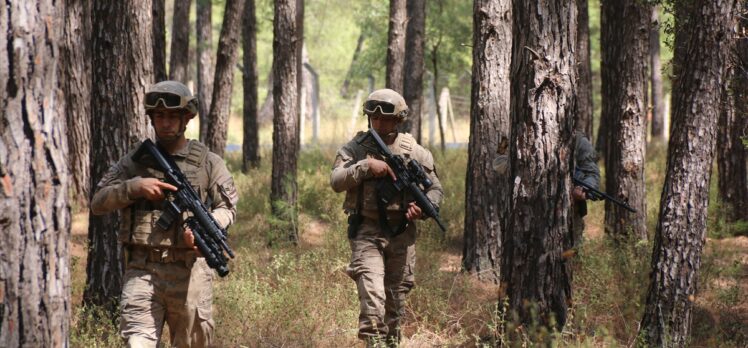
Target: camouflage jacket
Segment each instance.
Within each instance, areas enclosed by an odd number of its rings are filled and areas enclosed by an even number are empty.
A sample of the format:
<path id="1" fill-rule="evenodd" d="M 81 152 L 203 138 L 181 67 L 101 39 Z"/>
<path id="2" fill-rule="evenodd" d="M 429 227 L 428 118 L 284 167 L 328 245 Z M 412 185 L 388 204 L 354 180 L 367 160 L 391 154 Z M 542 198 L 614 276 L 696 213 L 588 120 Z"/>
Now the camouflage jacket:
<path id="1" fill-rule="evenodd" d="M 99 182 L 91 203 L 91 213 L 97 216 L 122 209 L 122 220 L 119 233 L 119 239 L 121 243 L 147 246 L 184 247 L 181 223 L 175 223 L 169 230 L 162 230 L 155 224 L 161 214 L 159 203 L 132 198 L 132 187 L 135 180 L 148 177 L 163 178 L 163 173 L 133 161 L 132 157 L 141 143 L 137 143 L 131 151 L 112 166 Z M 206 145 L 191 139 L 186 146 L 172 155 L 177 165 L 187 178 L 204 203 L 210 208 L 215 219 L 225 228 L 231 225 L 235 219 L 238 196 L 232 177 L 221 157 L 207 150 Z M 188 213 L 181 218 L 186 218 Z"/>
<path id="2" fill-rule="evenodd" d="M 343 207 L 348 214 L 357 210 L 359 192 L 363 195 L 361 213 L 365 216 L 375 219 L 379 217 L 376 201 L 376 188 L 379 178 L 375 178 L 369 171 L 368 158 L 382 159 L 377 150 L 376 146 L 371 138 L 366 137 L 367 132 L 359 132 L 352 140 L 338 150 L 331 174 L 330 184 L 335 192 L 347 192 Z M 388 146 L 392 153 L 403 157 L 407 164 L 412 158 L 419 162 L 424 168 L 428 177 L 434 184 L 426 190 L 426 196 L 438 207 L 443 197 L 443 191 L 436 170 L 432 154 L 426 149 L 419 145 L 411 135 L 406 133 L 400 133 L 394 142 Z M 388 214 L 397 215 L 402 215 L 413 198 L 403 194 L 399 199 L 395 199 L 387 208 Z"/>

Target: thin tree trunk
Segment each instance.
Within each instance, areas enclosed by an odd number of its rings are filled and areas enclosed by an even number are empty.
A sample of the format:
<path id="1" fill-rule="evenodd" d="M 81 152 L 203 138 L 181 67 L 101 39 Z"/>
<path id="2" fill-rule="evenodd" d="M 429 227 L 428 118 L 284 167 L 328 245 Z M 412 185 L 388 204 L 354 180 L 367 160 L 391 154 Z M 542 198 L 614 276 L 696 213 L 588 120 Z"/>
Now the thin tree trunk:
<path id="1" fill-rule="evenodd" d="M 319 75 L 310 63 L 305 63 L 304 66 L 311 76 L 311 80 L 312 91 L 311 95 L 312 117 L 312 125 L 313 131 L 312 140 L 314 144 L 319 144 L 319 108 L 320 94 L 319 79 Z"/>
<path id="2" fill-rule="evenodd" d="M 186 84 L 188 79 L 189 49 L 189 35 L 190 31 L 189 18 L 189 14 L 192 0 L 174 0 L 174 6 L 171 48 L 170 52 L 169 79 L 179 81 Z"/>
<path id="3" fill-rule="evenodd" d="M 577 59 L 578 85 L 575 118 L 575 129 L 582 132 L 591 140 L 593 139 L 593 100 L 592 75 L 590 55 L 590 36 L 588 6 L 588 0 L 576 0 L 578 9 L 577 45 L 576 49 Z"/>
<path id="4" fill-rule="evenodd" d="M 215 77 L 213 85 L 213 93 L 208 124 L 208 132 L 206 138 L 206 144 L 213 153 L 223 156 L 226 145 L 230 110 L 230 100 L 232 92 L 234 69 L 237 63 L 241 23 L 241 17 L 244 10 L 245 0 L 226 0 L 224 20 L 219 40 L 218 53 L 215 69 Z"/>
<path id="5" fill-rule="evenodd" d="M 270 198 L 273 214 L 282 221 L 290 222 L 287 230 L 282 232 L 294 239 L 298 236 L 296 211 L 297 193 L 297 162 L 299 149 L 298 116 L 299 105 L 298 90 L 298 81 L 300 77 L 298 47 L 303 41 L 298 27 L 297 12 L 297 0 L 277 0 L 274 4 L 273 79 L 274 114 L 273 121 L 273 144 L 271 190 Z"/>
<path id="6" fill-rule="evenodd" d="M 132 144 L 150 135 L 147 117 L 143 111 L 143 100 L 146 89 L 153 82 L 151 12 L 142 10 L 152 7 L 151 0 L 131 0 L 127 1 L 94 1 L 92 13 L 93 22 L 92 47 L 92 86 L 117 86 L 117 88 L 93 88 L 91 103 L 91 136 L 91 187 L 94 189 L 107 170 L 129 151 Z M 89 215 L 89 252 L 87 262 L 87 278 L 83 301 L 89 305 L 105 305 L 111 310 L 115 309 L 121 292 L 123 269 L 123 260 L 117 238 L 120 222 L 119 211 L 101 216 Z"/>
<path id="7" fill-rule="evenodd" d="M 659 32 L 660 26 L 660 22 L 658 18 L 658 6 L 652 6 L 651 13 L 649 39 L 650 78 L 651 80 L 651 101 L 652 107 L 651 136 L 652 140 L 656 140 L 661 141 L 665 139 L 665 129 L 664 125 L 665 111 L 665 101 L 663 95 L 662 69 L 660 58 L 660 37 Z"/>
<path id="8" fill-rule="evenodd" d="M 349 89 L 351 81 L 353 74 L 354 67 L 356 63 L 361 52 L 365 36 L 362 30 L 357 40 L 357 44 L 347 73 L 340 91 L 340 95 L 345 98 L 347 98 L 349 93 Z"/>
<path id="9" fill-rule="evenodd" d="M 68 245 L 71 221 L 68 194 L 69 179 L 65 111 L 65 98 L 58 88 L 58 49 L 64 28 L 70 29 L 63 18 L 66 13 L 76 13 L 84 8 L 82 3 L 58 3 L 48 0 L 6 2 L 0 9 L 0 46 L 4 48 L 0 58 L 0 101 L 3 115 L 0 125 L 0 175 L 11 182 L 10 188 L 0 190 L 0 256 L 0 345 L 7 347 L 68 347 L 70 306 L 70 283 Z"/>
<path id="10" fill-rule="evenodd" d="M 60 67 L 61 76 L 58 80 L 65 95 L 66 107 L 64 115 L 67 121 L 68 154 L 69 158 L 72 197 L 75 203 L 79 208 L 84 209 L 88 208 L 90 177 L 90 164 L 89 160 L 90 142 L 90 129 L 91 71 L 90 67 L 91 57 L 90 53 L 91 25 L 91 7 L 89 1 L 73 0 L 66 0 L 64 8 L 65 12 L 64 17 L 63 37 L 60 46 Z"/>
<path id="11" fill-rule="evenodd" d="M 257 47 L 256 36 L 257 28 L 255 4 L 255 0 L 246 0 L 243 22 L 243 64 L 244 70 L 243 79 L 244 103 L 243 118 L 244 122 L 243 145 L 243 172 L 248 172 L 250 168 L 257 168 L 260 164 L 259 132 L 257 112 L 258 100 L 257 92 L 258 88 L 257 55 Z"/>
<path id="12" fill-rule="evenodd" d="M 405 72 L 403 85 L 404 91 L 403 96 L 409 108 L 408 118 L 401 124 L 400 131 L 411 133 L 420 144 L 421 142 L 421 120 L 423 93 L 425 22 L 426 11 L 425 0 L 407 0 L 407 13 L 408 17 L 407 30 L 405 60 Z"/>
<path id="13" fill-rule="evenodd" d="M 165 20 L 165 0 L 152 0 L 152 18 L 153 22 L 152 29 L 152 43 L 153 57 L 154 81 L 158 82 L 167 80 L 166 57 L 166 43 Z"/>
<path id="14" fill-rule="evenodd" d="M 200 141 L 205 142 L 207 135 L 209 119 L 209 114 L 213 89 L 213 79 L 214 73 L 212 57 L 212 7 L 211 0 L 196 0 L 196 27 L 197 49 L 197 93 L 199 104 L 199 137 Z"/>
<path id="15" fill-rule="evenodd" d="M 507 155 L 508 138 L 510 131 L 510 105 L 506 102 L 510 96 L 510 76 L 512 41 L 512 7 L 511 0 L 480 0 L 473 3 L 473 71 L 472 78 L 470 135 L 468 149 L 468 169 L 466 175 L 465 221 L 463 255 L 463 269 L 474 274 L 481 280 L 499 284 L 501 262 L 503 225 L 501 220 L 506 217 L 506 211 L 508 182 L 491 167 L 495 158 L 498 154 Z"/>
<path id="16" fill-rule="evenodd" d="M 719 196 L 725 208 L 721 210 L 726 221 L 731 223 L 739 220 L 748 221 L 748 175 L 746 165 L 748 154 L 742 141 L 748 130 L 748 39 L 745 35 L 748 25 L 748 5 L 743 5 L 735 12 L 742 15 L 738 17 L 738 32 L 740 36 L 736 39 L 730 54 L 728 83 L 723 85 L 723 103 L 719 121 L 717 148 Z"/>
<path id="17" fill-rule="evenodd" d="M 515 36 L 513 42 L 511 110 L 512 120 L 512 139 L 510 143 L 510 177 L 513 185 L 506 230 L 511 232 L 504 235 L 502 278 L 506 283 L 510 309 L 518 314 L 521 321 L 528 325 L 535 320 L 550 326 L 552 315 L 559 328 L 563 327 L 571 294 L 571 269 L 562 257 L 562 251 L 571 248 L 571 166 L 573 162 L 573 118 L 576 84 L 576 58 L 574 53 L 576 42 L 576 2 L 567 0 L 540 0 L 536 1 L 515 1 L 513 9 L 514 29 L 523 28 L 520 35 Z"/>
<path id="18" fill-rule="evenodd" d="M 675 39 L 674 66 L 676 79 L 673 84 L 673 124 L 668 152 L 667 173 L 661 198 L 659 218 L 654 241 L 651 280 L 640 331 L 644 346 L 681 347 L 688 345 L 692 318 L 692 311 L 706 232 L 711 172 L 715 149 L 717 122 L 719 116 L 721 88 L 731 39 L 732 13 L 736 0 L 711 0 L 694 2 L 676 2 L 675 15 L 676 26 Z"/>
<path id="19" fill-rule="evenodd" d="M 602 7 L 601 41 L 603 60 L 601 72 L 603 97 L 602 102 L 602 117 L 608 121 L 608 147 L 606 161 L 606 190 L 608 194 L 625 202 L 639 212 L 634 214 L 606 199 L 605 206 L 605 231 L 615 240 L 621 242 L 643 240 L 647 240 L 646 219 L 646 199 L 644 187 L 644 171 L 646 140 L 648 35 L 651 11 L 650 6 L 638 0 L 620 0 L 616 1 L 606 1 Z"/>
<path id="20" fill-rule="evenodd" d="M 386 88 L 392 89 L 402 94 L 403 90 L 405 53 L 407 22 L 407 10 L 406 6 L 407 0 L 390 0 L 389 13 L 389 19 L 388 42 L 386 64 Z"/>

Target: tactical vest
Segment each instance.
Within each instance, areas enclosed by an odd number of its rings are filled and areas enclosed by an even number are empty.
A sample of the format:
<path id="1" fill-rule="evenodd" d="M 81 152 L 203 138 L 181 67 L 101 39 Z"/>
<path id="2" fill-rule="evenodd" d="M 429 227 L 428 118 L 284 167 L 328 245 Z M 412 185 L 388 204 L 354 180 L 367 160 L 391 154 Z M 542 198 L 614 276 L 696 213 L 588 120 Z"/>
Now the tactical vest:
<path id="1" fill-rule="evenodd" d="M 364 181 L 362 191 L 358 186 L 347 191 L 343 207 L 347 211 L 353 211 L 357 210 L 357 203 L 359 191 L 361 191 L 363 195 L 361 211 L 366 215 L 372 217 L 378 216 L 377 199 L 377 191 L 376 186 L 380 180 L 391 180 L 386 178 L 373 178 Z M 414 138 L 408 133 L 400 133 L 394 143 L 389 147 L 393 154 L 402 156 L 407 164 L 411 159 L 415 158 L 425 167 L 433 171 L 434 165 L 422 158 L 416 158 L 419 148 L 419 146 Z M 366 132 L 360 132 L 346 147 L 354 157 L 352 161 L 357 162 L 366 158 L 371 157 L 382 160 L 382 157 L 378 154 L 376 146 L 371 139 L 365 138 Z M 387 212 L 403 212 L 407 210 L 407 203 L 414 200 L 409 194 L 401 194 L 400 199 L 394 199 L 387 207 Z"/>
<path id="2" fill-rule="evenodd" d="M 162 214 L 160 202 L 154 202 L 143 199 L 139 199 L 133 204 L 122 210 L 122 221 L 118 240 L 124 244 L 154 247 L 186 247 L 182 235 L 183 231 L 182 224 L 185 218 L 189 217 L 188 213 L 183 213 L 181 219 L 176 220 L 169 229 L 165 230 L 158 227 L 156 223 Z M 187 157 L 172 157 L 179 168 L 184 174 L 207 207 L 211 207 L 207 195 L 209 183 L 209 169 L 206 164 L 208 149 L 204 144 L 193 140 L 188 143 Z M 163 179 L 163 173 L 139 163 L 130 161 L 127 169 L 129 177 L 139 176 L 145 178 L 149 177 Z"/>

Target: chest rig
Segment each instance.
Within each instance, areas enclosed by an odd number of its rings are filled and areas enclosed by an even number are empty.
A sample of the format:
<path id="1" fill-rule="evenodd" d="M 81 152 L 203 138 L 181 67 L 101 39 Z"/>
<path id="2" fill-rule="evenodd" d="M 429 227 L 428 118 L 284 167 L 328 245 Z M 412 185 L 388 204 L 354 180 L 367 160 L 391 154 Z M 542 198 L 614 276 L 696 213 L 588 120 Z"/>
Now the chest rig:
<path id="1" fill-rule="evenodd" d="M 185 213 L 167 229 L 163 229 L 157 226 L 157 221 L 162 216 L 161 202 L 154 202 L 143 199 L 139 199 L 123 211 L 123 220 L 119 234 L 119 241 L 124 244 L 154 247 L 187 247 L 184 243 L 182 236 L 183 228 L 183 221 L 189 216 Z M 193 188 L 207 206 L 211 206 L 208 190 L 210 182 L 209 169 L 206 163 L 208 150 L 205 145 L 196 141 L 190 141 L 186 150 L 172 156 L 178 167 L 185 175 Z M 136 177 L 164 179 L 163 173 L 140 163 L 131 162 L 132 166 L 128 170 L 130 177 Z"/>
<path id="2" fill-rule="evenodd" d="M 380 198 L 384 180 L 391 180 L 387 178 L 373 178 L 364 180 L 362 184 L 348 191 L 344 205 L 346 210 L 362 217 L 366 217 L 380 221 L 382 227 L 391 237 L 400 233 L 407 227 L 407 221 L 404 217 L 408 204 L 413 198 L 409 194 L 401 193 L 389 200 L 388 204 L 383 205 Z M 363 133 L 355 138 L 350 149 L 356 162 L 369 157 L 383 161 L 374 142 Z M 388 147 L 393 154 L 404 158 L 406 162 L 410 162 L 414 150 L 415 140 L 410 134 L 400 133 L 392 145 Z M 389 219 L 399 220 L 399 226 L 390 226 Z M 349 231 L 349 236 L 354 235 L 353 231 Z"/>

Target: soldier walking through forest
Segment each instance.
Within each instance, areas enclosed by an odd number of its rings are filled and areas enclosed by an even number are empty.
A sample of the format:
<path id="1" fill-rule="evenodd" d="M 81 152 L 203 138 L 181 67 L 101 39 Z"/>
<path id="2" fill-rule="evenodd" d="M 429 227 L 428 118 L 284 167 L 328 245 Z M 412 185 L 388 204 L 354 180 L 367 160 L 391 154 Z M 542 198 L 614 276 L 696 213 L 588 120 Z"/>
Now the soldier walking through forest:
<path id="1" fill-rule="evenodd" d="M 194 237 L 189 229 L 183 229 L 181 221 L 174 222 L 166 231 L 155 224 L 162 214 L 160 202 L 165 198 L 165 190 L 175 191 L 176 187 L 161 181 L 162 173 L 135 161 L 132 157 L 140 144 L 136 144 L 130 152 L 113 165 L 99 183 L 91 203 L 91 213 L 104 214 L 121 209 L 123 221 L 118 237 L 124 248 L 126 264 L 121 300 L 121 321 L 120 332 L 129 347 L 157 347 L 165 321 L 169 326 L 172 347 L 204 347 L 210 345 L 213 336 L 212 301 L 212 271 L 194 247 Z M 185 139 L 186 124 L 197 114 L 198 102 L 186 86 L 176 81 L 163 81 L 150 87 L 145 98 L 145 109 L 155 130 L 157 144 L 171 156 L 205 204 L 212 209 L 212 214 L 219 224 L 226 228 L 234 222 L 238 197 L 231 175 L 222 159 L 198 141 Z"/>
<path id="2" fill-rule="evenodd" d="M 403 314 L 405 298 L 414 285 L 416 221 L 425 215 L 408 194 L 401 193 L 385 207 L 379 203 L 381 190 L 377 186 L 382 182 L 396 179 L 393 170 L 380 156 L 376 145 L 369 132 L 360 132 L 350 141 L 338 150 L 331 175 L 331 187 L 337 192 L 347 191 L 343 207 L 349 216 L 348 236 L 352 253 L 351 260 L 346 272 L 356 282 L 360 304 L 358 337 L 366 341 L 368 346 L 398 346 L 401 337 L 400 324 Z M 402 96 L 391 89 L 381 89 L 371 93 L 364 104 L 364 112 L 368 117 L 370 125 L 379 134 L 393 154 L 402 156 L 408 161 L 416 161 L 421 164 L 428 178 L 433 184 L 425 190 L 426 196 L 436 206 L 442 202 L 443 192 L 437 174 L 432 154 L 417 143 L 409 133 L 398 133 L 397 126 L 407 118 L 408 108 Z"/>

